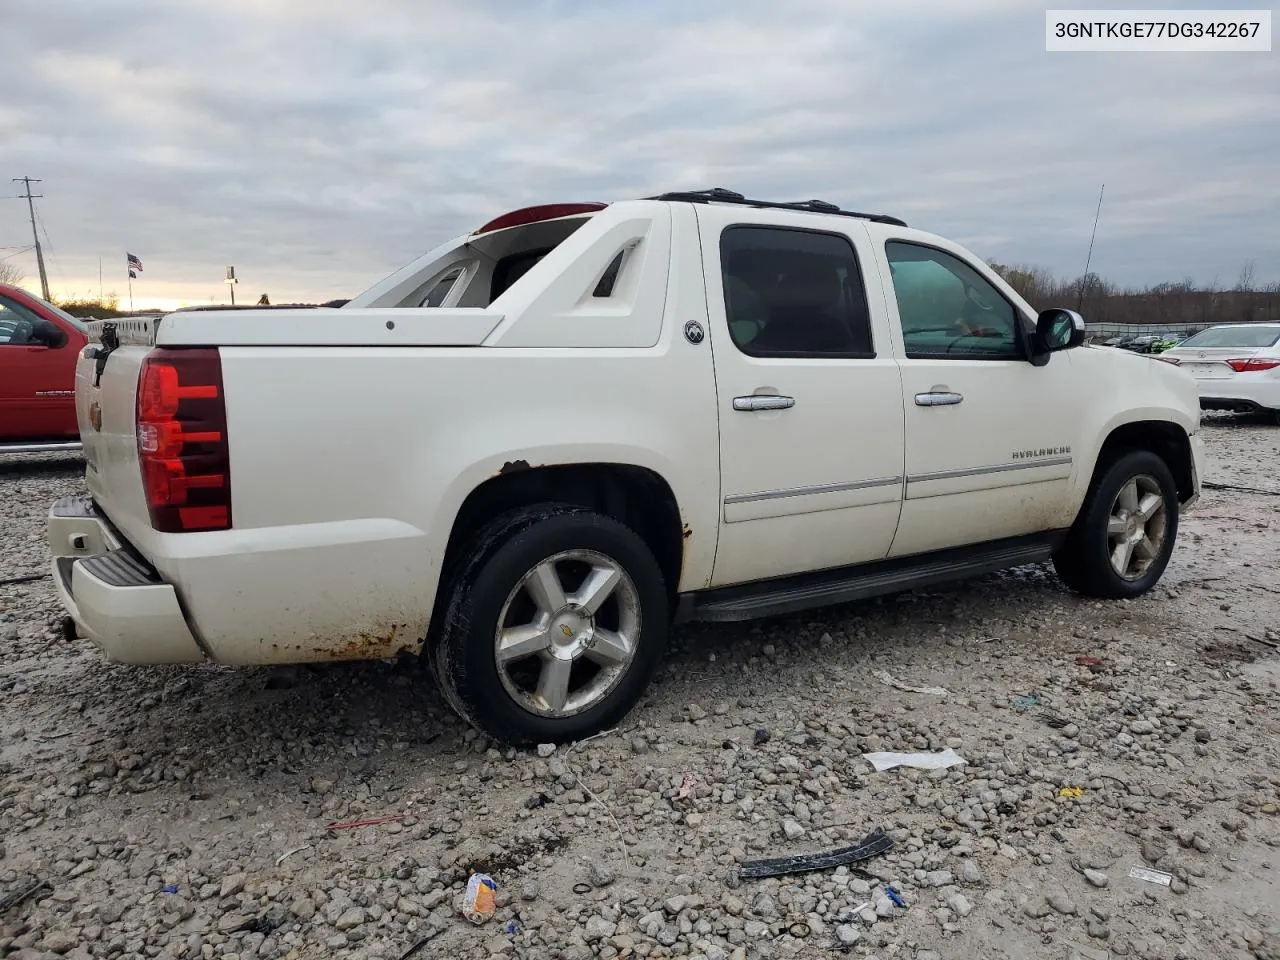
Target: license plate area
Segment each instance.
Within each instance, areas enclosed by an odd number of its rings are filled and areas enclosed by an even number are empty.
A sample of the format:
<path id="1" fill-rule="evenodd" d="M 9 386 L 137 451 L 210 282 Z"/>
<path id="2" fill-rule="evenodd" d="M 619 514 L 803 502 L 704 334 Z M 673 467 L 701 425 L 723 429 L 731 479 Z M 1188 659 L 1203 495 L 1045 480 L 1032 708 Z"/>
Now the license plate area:
<path id="1" fill-rule="evenodd" d="M 1196 379 L 1226 379 L 1232 376 L 1233 372 L 1229 366 L 1223 363 L 1213 362 L 1186 362 L 1180 365 Z"/>

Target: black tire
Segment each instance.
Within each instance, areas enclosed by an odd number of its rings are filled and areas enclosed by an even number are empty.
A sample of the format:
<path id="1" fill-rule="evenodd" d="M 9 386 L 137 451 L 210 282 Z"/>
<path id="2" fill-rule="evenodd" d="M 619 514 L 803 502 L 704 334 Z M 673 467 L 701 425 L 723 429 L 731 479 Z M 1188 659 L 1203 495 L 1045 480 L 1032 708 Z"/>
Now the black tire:
<path id="1" fill-rule="evenodd" d="M 1130 599 L 1145 594 L 1158 582 L 1169 562 L 1176 540 L 1180 507 L 1175 481 L 1165 461 L 1150 451 L 1130 450 L 1099 464 L 1082 508 L 1062 547 L 1053 555 L 1053 564 L 1059 576 L 1068 587 L 1082 594 L 1107 599 Z M 1111 547 L 1108 529 L 1112 507 L 1122 488 L 1139 475 L 1155 479 L 1162 500 L 1165 520 L 1164 537 L 1156 556 L 1139 576 L 1129 579 L 1117 573 L 1111 562 Z"/>
<path id="2" fill-rule="evenodd" d="M 433 672 L 448 702 L 465 720 L 499 742 L 517 746 L 577 740 L 613 726 L 630 711 L 643 693 L 666 650 L 669 597 L 661 569 L 645 542 L 631 529 L 613 519 L 582 508 L 561 504 L 541 504 L 500 516 L 473 538 L 451 581 L 453 594 L 447 598 L 438 641 L 428 653 L 433 660 Z M 527 573 L 547 559 L 572 550 L 586 550 L 605 555 L 631 579 L 638 608 L 639 622 L 634 656 L 598 703 L 569 716 L 543 716 L 514 697 L 503 682 L 494 645 L 502 610 Z"/>

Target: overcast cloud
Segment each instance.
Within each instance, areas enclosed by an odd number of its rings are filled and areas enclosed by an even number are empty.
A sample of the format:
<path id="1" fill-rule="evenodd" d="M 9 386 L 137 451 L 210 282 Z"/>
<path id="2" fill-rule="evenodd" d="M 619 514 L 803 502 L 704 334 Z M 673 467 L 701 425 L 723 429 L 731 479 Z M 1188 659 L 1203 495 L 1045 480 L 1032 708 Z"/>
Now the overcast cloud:
<path id="1" fill-rule="evenodd" d="M 717 184 L 779 200 L 820 197 L 852 208 L 884 211 L 958 240 L 988 259 L 1039 264 L 1065 276 L 1082 269 L 1100 183 L 1107 186 L 1093 269 L 1125 285 L 1183 279 L 1233 284 L 1244 262 L 1254 261 L 1257 281 L 1280 281 L 1280 54 L 1051 54 L 1044 51 L 1044 5 L 1008 0 L 629 2 L 547 0 L 0 0 L 0 175 L 39 177 L 54 293 L 98 293 L 98 256 L 105 263 L 107 290 L 125 294 L 124 251 L 144 260 L 135 299 L 203 301 L 225 295 L 224 266 L 237 265 L 241 301 L 267 292 L 273 301 L 350 297 L 421 252 L 514 206 L 554 200 L 615 199 Z M 0 204 L 0 247 L 30 243 L 24 203 Z M 34 257 L 16 257 L 33 283 Z"/>

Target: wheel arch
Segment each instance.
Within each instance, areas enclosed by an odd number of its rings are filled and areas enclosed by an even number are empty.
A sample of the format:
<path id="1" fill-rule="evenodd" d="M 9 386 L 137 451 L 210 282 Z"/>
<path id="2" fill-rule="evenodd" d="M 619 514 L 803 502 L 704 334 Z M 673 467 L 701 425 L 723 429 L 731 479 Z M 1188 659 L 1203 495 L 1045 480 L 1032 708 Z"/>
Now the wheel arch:
<path id="1" fill-rule="evenodd" d="M 442 559 L 432 618 L 433 626 L 442 609 L 447 605 L 458 565 L 474 535 L 499 514 L 540 503 L 551 502 L 579 506 L 606 515 L 629 527 L 645 541 L 661 569 L 670 598 L 674 600 L 684 565 L 685 543 L 690 535 L 671 484 L 655 470 L 637 465 L 606 462 L 537 466 L 521 460 L 508 462 L 501 471 L 478 485 L 465 497 L 455 515 Z"/>
<path id="2" fill-rule="evenodd" d="M 1195 492 L 1194 460 L 1189 434 L 1179 423 L 1166 419 L 1143 419 L 1115 425 L 1104 439 L 1095 462 L 1092 476 L 1096 475 L 1122 454 L 1131 450 L 1145 450 L 1156 454 L 1165 462 L 1174 478 L 1180 501 L 1185 503 Z"/>

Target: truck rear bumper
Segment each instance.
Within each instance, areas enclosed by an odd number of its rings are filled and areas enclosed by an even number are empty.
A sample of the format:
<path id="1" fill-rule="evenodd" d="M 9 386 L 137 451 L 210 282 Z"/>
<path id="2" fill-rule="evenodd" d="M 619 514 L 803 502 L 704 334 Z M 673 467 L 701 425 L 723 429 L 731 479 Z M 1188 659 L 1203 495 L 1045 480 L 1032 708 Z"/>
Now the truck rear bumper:
<path id="1" fill-rule="evenodd" d="M 87 497 L 71 497 L 54 502 L 49 511 L 48 534 L 54 583 L 60 598 L 81 635 L 92 641 L 112 661 L 135 664 L 164 664 L 202 662 L 206 658 L 186 620 L 174 588 L 128 550 Z"/>

